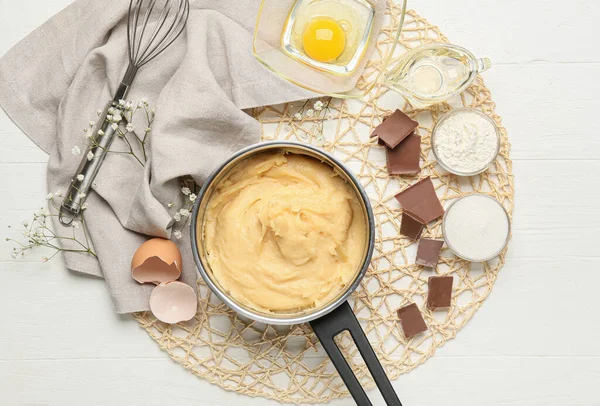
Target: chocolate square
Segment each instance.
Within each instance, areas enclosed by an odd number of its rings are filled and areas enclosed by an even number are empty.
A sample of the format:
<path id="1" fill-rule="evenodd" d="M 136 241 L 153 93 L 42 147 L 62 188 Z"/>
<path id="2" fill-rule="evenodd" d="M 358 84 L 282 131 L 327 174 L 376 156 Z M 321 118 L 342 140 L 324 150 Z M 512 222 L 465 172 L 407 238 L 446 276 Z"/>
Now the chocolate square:
<path id="1" fill-rule="evenodd" d="M 414 121 L 400 110 L 396 110 L 392 115 L 388 117 L 379 125 L 375 128 L 371 135 L 372 136 L 378 136 L 380 140 L 384 142 L 386 146 L 393 149 L 418 127 L 418 122 Z"/>
<path id="2" fill-rule="evenodd" d="M 402 217 L 401 224 L 400 233 L 405 236 L 412 239 L 418 239 L 422 231 L 424 226 L 421 222 L 413 217 L 407 212 L 403 212 Z"/>
<path id="3" fill-rule="evenodd" d="M 453 276 L 433 276 L 428 278 L 428 286 L 427 307 L 432 310 L 438 309 L 449 308 L 451 305 L 452 296 Z"/>
<path id="4" fill-rule="evenodd" d="M 391 174 L 414 174 L 420 172 L 421 137 L 412 133 L 397 146 L 393 149 L 386 147 L 386 158 L 388 173 Z"/>
<path id="5" fill-rule="evenodd" d="M 436 267 L 442 247 L 444 243 L 443 240 L 435 240 L 431 239 L 421 238 L 419 242 L 418 247 L 416 258 L 416 264 L 431 267 Z"/>
<path id="6" fill-rule="evenodd" d="M 386 146 L 385 145 L 385 144 L 379 137 L 378 138 L 376 134 L 372 133 L 370 136 L 370 138 L 377 137 L 377 141 L 378 145 Z"/>
<path id="7" fill-rule="evenodd" d="M 398 310 L 397 312 L 403 332 L 406 338 L 409 339 L 422 332 L 427 331 L 428 328 L 423 318 L 419 309 L 416 304 L 412 303 Z"/>
<path id="8" fill-rule="evenodd" d="M 406 189 L 395 196 L 402 206 L 405 211 L 410 213 L 414 218 L 418 219 L 421 223 L 426 224 L 438 218 L 444 214 L 444 210 L 435 191 L 433 184 L 429 176 Z"/>

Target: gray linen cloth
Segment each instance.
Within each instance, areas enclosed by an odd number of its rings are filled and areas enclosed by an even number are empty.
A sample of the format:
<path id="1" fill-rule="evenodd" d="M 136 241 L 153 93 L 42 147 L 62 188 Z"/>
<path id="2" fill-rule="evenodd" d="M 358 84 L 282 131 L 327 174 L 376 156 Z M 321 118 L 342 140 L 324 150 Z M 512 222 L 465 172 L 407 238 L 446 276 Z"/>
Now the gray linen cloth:
<path id="1" fill-rule="evenodd" d="M 144 168 L 129 155 L 108 154 L 89 197 L 85 218 L 97 259 L 88 254 L 68 253 L 64 255 L 66 266 L 72 271 L 103 277 L 106 281 L 116 312 L 124 313 L 146 310 L 152 286 L 138 284 L 130 277 L 130 264 L 134 251 L 150 236 L 169 238 L 174 209 L 167 206 L 172 202 L 178 207 L 182 202 L 180 177 L 191 174 L 199 185 L 229 155 L 240 148 L 259 141 L 260 125 L 241 109 L 307 98 L 312 95 L 278 78 L 257 62 L 252 55 L 252 35 L 259 0 L 216 1 L 212 0 L 192 0 L 187 30 L 170 48 L 139 71 L 128 97 L 132 100 L 147 99 L 151 107 L 156 107 L 156 116 L 149 143 L 147 164 Z M 127 67 L 126 33 L 128 0 L 77 0 L 20 42 L 0 60 L 0 105 L 18 126 L 41 148 L 49 154 L 47 178 L 49 192 L 65 192 L 81 158 L 72 154 L 71 149 L 78 145 L 85 152 L 87 143 L 83 130 L 112 97 Z M 178 243 L 183 255 L 183 281 L 195 287 L 197 273 L 191 253 L 188 231 Z M 60 232 L 65 229 L 56 222 L 53 227 Z"/>

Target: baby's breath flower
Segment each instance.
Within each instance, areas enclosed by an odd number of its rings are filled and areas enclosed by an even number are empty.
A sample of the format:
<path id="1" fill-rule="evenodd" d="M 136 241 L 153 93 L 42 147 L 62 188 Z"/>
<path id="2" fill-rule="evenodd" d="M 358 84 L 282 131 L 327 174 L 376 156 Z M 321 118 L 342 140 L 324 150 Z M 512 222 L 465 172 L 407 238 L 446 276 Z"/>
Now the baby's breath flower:
<path id="1" fill-rule="evenodd" d="M 173 217 L 176 222 L 177 222 L 181 221 L 181 217 L 182 218 L 180 213 L 178 212 L 179 213 L 175 213 L 174 217 Z"/>
<path id="2" fill-rule="evenodd" d="M 108 114 L 113 114 L 115 111 L 116 110 L 112 107 L 111 106 L 108 110 Z"/>
<path id="3" fill-rule="evenodd" d="M 62 195 L 63 197 L 62 192 L 58 191 L 53 194 L 58 197 L 62 197 Z"/>
<path id="4" fill-rule="evenodd" d="M 134 124 L 130 123 L 128 123 L 126 127 L 126 130 L 129 132 L 134 132 L 135 128 Z"/>
<path id="5" fill-rule="evenodd" d="M 120 122 L 122 120 L 122 116 L 118 113 L 117 113 L 112 116 L 112 121 L 116 123 Z"/>
<path id="6" fill-rule="evenodd" d="M 29 226 L 29 222 L 26 220 L 22 222 L 22 224 L 24 227 L 28 227 Z"/>
<path id="7" fill-rule="evenodd" d="M 126 101 L 122 99 L 120 99 L 118 103 L 120 107 L 121 106 L 125 106 L 126 105 Z"/>
<path id="8" fill-rule="evenodd" d="M 81 210 L 85 210 L 89 207 L 88 206 L 87 202 L 81 205 Z"/>
<path id="9" fill-rule="evenodd" d="M 85 176 L 83 174 L 79 174 L 78 176 L 77 174 L 77 180 L 81 182 L 84 180 Z"/>
<path id="10" fill-rule="evenodd" d="M 152 130 L 150 129 L 152 128 L 148 127 L 143 130 L 147 133 L 148 133 Z"/>
<path id="11" fill-rule="evenodd" d="M 185 209 L 181 209 L 179 212 L 182 217 L 186 217 L 190 215 L 190 214 L 189 210 Z"/>
<path id="12" fill-rule="evenodd" d="M 11 252 L 11 256 L 13 259 L 17 259 L 18 255 L 19 255 L 18 251 L 14 250 Z"/>
<path id="13" fill-rule="evenodd" d="M 118 128 L 118 124 L 114 123 L 111 125 L 111 127 L 115 132 Z"/>
<path id="14" fill-rule="evenodd" d="M 113 117 L 112 114 L 108 114 L 106 117 L 106 120 L 111 121 L 112 121 Z"/>
<path id="15" fill-rule="evenodd" d="M 178 240 L 182 238 L 182 234 L 181 231 L 177 230 L 173 232 L 173 236 L 177 239 L 178 239 Z"/>
<path id="16" fill-rule="evenodd" d="M 81 153 L 81 149 L 77 146 L 74 146 L 71 150 L 72 154 L 75 155 L 79 155 Z"/>
<path id="17" fill-rule="evenodd" d="M 302 118 L 302 117 L 301 113 L 296 113 L 295 112 L 294 117 L 297 120 L 301 120 Z"/>
<path id="18" fill-rule="evenodd" d="M 127 104 L 125 106 L 125 110 L 130 111 L 134 108 L 133 107 L 132 102 L 127 102 Z"/>
<path id="19" fill-rule="evenodd" d="M 97 110 L 96 112 L 97 116 L 101 116 L 103 112 L 102 110 Z"/>
<path id="20" fill-rule="evenodd" d="M 103 136 L 105 134 L 103 130 L 100 130 L 96 133 L 100 136 Z"/>
<path id="21" fill-rule="evenodd" d="M 319 100 L 315 102 L 313 108 L 314 106 L 314 110 L 318 111 L 322 110 L 323 106 L 323 102 Z"/>
<path id="22" fill-rule="evenodd" d="M 80 198 L 82 199 L 86 197 L 88 195 L 85 193 L 80 193 Z"/>
<path id="23" fill-rule="evenodd" d="M 94 153 L 91 151 L 89 151 L 87 155 L 87 160 L 90 161 L 94 158 Z"/>
<path id="24" fill-rule="evenodd" d="M 310 109 L 306 111 L 307 118 L 308 117 L 313 117 L 314 115 L 314 110 Z"/>
<path id="25" fill-rule="evenodd" d="M 94 121 L 90 121 L 89 124 L 90 128 L 91 127 L 95 126 L 96 122 Z"/>
<path id="26" fill-rule="evenodd" d="M 74 221 L 72 224 L 73 228 L 78 229 L 79 229 L 81 224 L 80 223 L 79 221 Z"/>
<path id="27" fill-rule="evenodd" d="M 44 256 L 42 257 L 41 258 L 42 262 L 44 262 L 44 263 L 49 261 L 49 258 Z"/>
<path id="28" fill-rule="evenodd" d="M 171 202 L 167 204 L 168 208 L 171 208 L 175 205 L 173 204 L 175 203 Z"/>
<path id="29" fill-rule="evenodd" d="M 189 195 L 189 197 L 190 201 L 194 202 L 196 200 L 197 196 L 197 195 L 193 193 Z"/>
<path id="30" fill-rule="evenodd" d="M 185 195 L 187 196 L 191 194 L 191 192 L 190 188 L 186 187 L 182 187 L 181 192 Z"/>
<path id="31" fill-rule="evenodd" d="M 46 200 L 50 200 L 53 199 L 54 195 L 53 193 L 49 193 L 46 197 Z"/>

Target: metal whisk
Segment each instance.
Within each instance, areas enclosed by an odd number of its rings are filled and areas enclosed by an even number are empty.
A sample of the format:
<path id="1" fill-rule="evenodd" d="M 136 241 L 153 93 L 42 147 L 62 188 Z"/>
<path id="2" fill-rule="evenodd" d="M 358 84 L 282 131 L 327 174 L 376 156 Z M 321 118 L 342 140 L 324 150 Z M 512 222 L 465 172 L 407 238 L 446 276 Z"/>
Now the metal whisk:
<path id="1" fill-rule="evenodd" d="M 130 0 L 127 32 L 129 65 L 114 97 L 107 105 L 100 117 L 92 133 L 95 141 L 87 150 L 72 180 L 61 206 L 59 217 L 60 223 L 66 226 L 70 225 L 79 214 L 94 180 L 102 164 L 111 145 L 116 133 L 107 117 L 109 109 L 119 107 L 119 101 L 125 99 L 138 70 L 159 55 L 175 41 L 182 33 L 187 23 L 189 12 L 189 0 Z M 93 158 L 88 160 L 88 155 L 91 151 Z"/>

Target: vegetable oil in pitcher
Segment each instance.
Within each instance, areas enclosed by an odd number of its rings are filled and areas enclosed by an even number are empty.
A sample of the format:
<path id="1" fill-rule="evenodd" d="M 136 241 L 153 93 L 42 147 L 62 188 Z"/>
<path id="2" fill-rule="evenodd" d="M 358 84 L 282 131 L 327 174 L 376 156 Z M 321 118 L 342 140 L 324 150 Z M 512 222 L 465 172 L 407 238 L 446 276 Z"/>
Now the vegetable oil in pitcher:
<path id="1" fill-rule="evenodd" d="M 473 81 L 478 73 L 486 70 L 492 65 L 488 58 L 477 59 L 467 50 L 458 46 L 446 44 L 432 44 L 418 47 L 409 52 L 387 76 L 387 82 L 390 87 L 405 96 L 413 106 L 419 108 L 442 102 L 464 91 Z"/>

